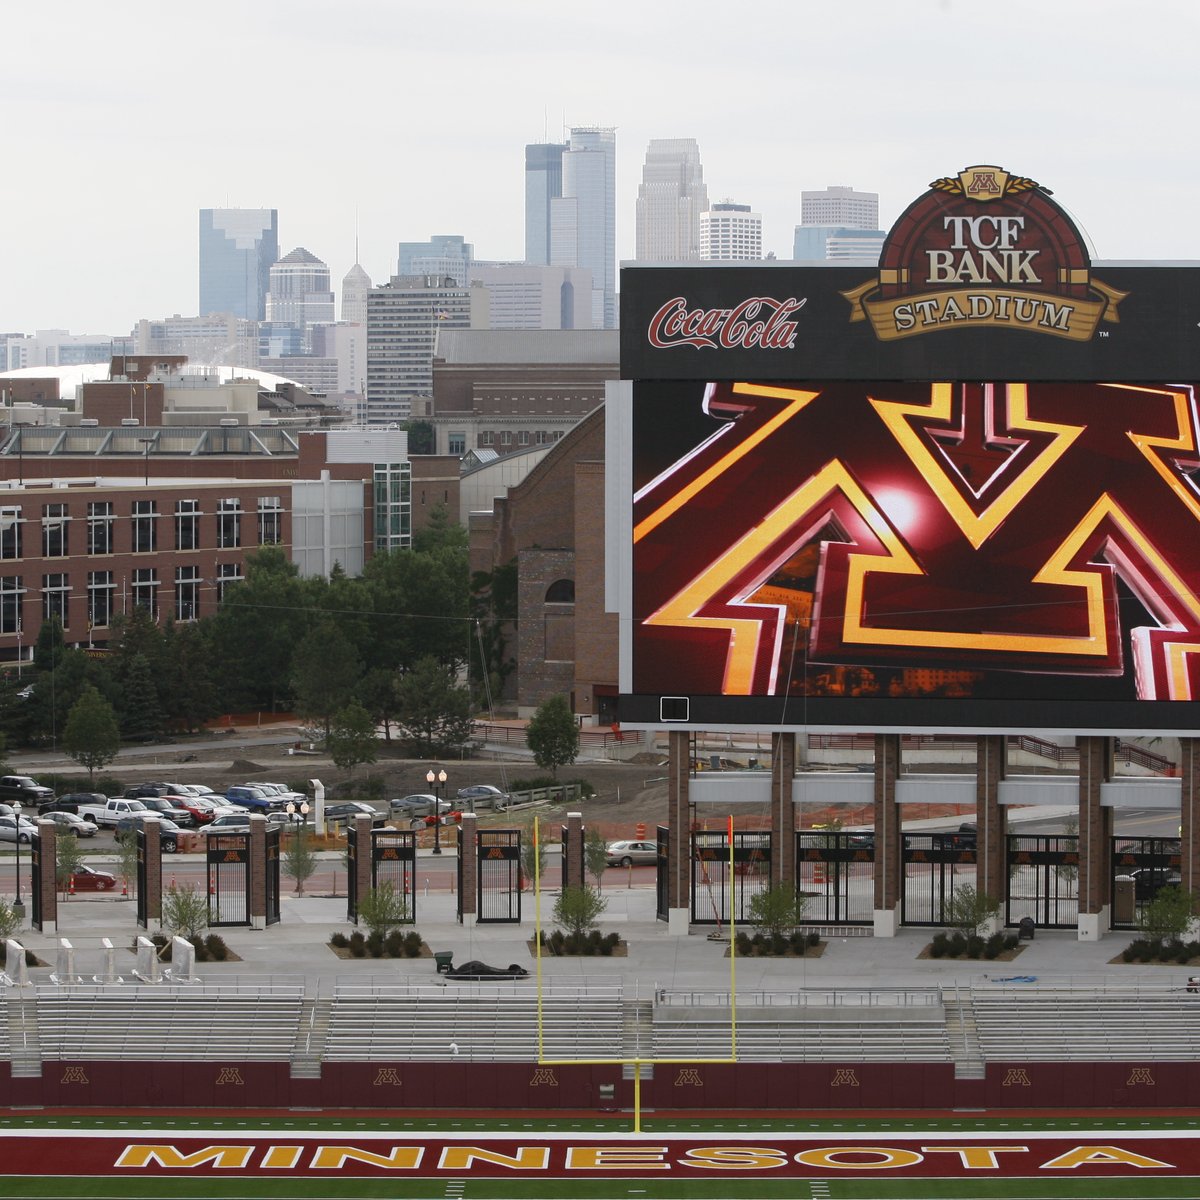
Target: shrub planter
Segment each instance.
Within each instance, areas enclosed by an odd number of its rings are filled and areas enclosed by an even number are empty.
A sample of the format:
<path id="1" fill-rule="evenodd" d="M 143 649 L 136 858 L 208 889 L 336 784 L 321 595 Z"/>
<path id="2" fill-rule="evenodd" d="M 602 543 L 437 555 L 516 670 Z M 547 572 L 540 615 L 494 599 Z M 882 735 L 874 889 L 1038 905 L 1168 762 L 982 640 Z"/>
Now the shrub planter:
<path id="1" fill-rule="evenodd" d="M 1200 941 L 1192 940 L 1186 942 L 1175 938 L 1154 938 L 1138 937 L 1118 956 L 1108 961 L 1113 965 L 1129 964 L 1142 965 L 1194 965 L 1200 962 Z"/>
<path id="2" fill-rule="evenodd" d="M 429 958 L 434 954 L 415 929 L 405 932 L 394 929 L 385 936 L 377 931 L 366 935 L 358 929 L 350 933 L 335 932 L 331 937 L 328 945 L 335 955 L 342 959 L 381 958 Z"/>
<path id="3" fill-rule="evenodd" d="M 813 958 L 822 956 L 826 946 L 816 931 L 805 932 L 797 931 L 789 935 L 756 933 L 752 935 L 740 932 L 736 935 L 736 950 L 739 957 L 748 958 L 752 957 Z M 726 957 L 730 954 L 727 948 Z"/>
<path id="4" fill-rule="evenodd" d="M 596 929 L 581 937 L 566 934 L 557 929 L 549 934 L 541 933 L 543 955 L 552 956 L 627 957 L 628 947 L 615 932 L 603 935 Z M 530 939 L 528 944 L 532 956 L 537 954 L 537 939 Z"/>
<path id="5" fill-rule="evenodd" d="M 997 932 L 986 938 L 979 935 L 967 935 L 960 932 L 951 933 L 941 932 L 934 936 L 933 940 L 917 957 L 923 959 L 945 959 L 979 961 L 1012 961 L 1026 948 L 1020 942 L 1016 933 Z"/>

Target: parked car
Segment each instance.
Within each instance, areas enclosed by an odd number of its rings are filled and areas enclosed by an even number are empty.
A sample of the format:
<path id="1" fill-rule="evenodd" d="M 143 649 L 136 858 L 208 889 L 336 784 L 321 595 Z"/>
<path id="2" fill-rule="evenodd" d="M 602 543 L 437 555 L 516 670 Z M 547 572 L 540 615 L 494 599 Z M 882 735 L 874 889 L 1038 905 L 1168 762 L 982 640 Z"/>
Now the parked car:
<path id="1" fill-rule="evenodd" d="M 185 828 L 193 828 L 198 824 L 191 812 L 176 802 L 178 798 L 173 796 L 165 795 L 163 796 L 148 796 L 142 797 L 141 801 L 150 811 L 154 811 Z"/>
<path id="2" fill-rule="evenodd" d="M 431 812 L 423 817 L 415 816 L 408 819 L 409 830 L 419 830 L 423 828 L 430 828 L 439 824 L 443 826 L 461 823 L 463 814 L 458 810 L 451 809 L 450 811 L 444 811 L 437 817 Z"/>
<path id="3" fill-rule="evenodd" d="M 248 832 L 250 828 L 250 813 L 247 809 L 239 812 L 225 813 L 217 816 L 210 822 L 203 827 L 202 832 L 206 835 L 234 832 Z"/>
<path id="4" fill-rule="evenodd" d="M 259 788 L 243 785 L 229 787 L 224 795 L 227 802 L 252 811 L 265 813 L 273 809 L 281 808 L 280 798 L 274 794 L 268 794 Z"/>
<path id="5" fill-rule="evenodd" d="M 39 809 L 40 814 L 45 815 L 55 812 L 63 812 L 77 814 L 81 805 L 102 805 L 106 803 L 108 797 L 101 793 L 89 792 L 76 792 L 62 795 L 41 805 Z"/>
<path id="6" fill-rule="evenodd" d="M 36 832 L 36 826 L 23 815 L 19 818 L 9 815 L 0 817 L 0 840 L 12 842 L 29 843 Z"/>
<path id="7" fill-rule="evenodd" d="M 1177 869 L 1166 867 L 1146 867 L 1130 871 L 1128 876 L 1134 880 L 1135 902 L 1148 902 L 1153 900 L 1161 889 L 1170 886 L 1180 887 L 1182 883 L 1181 873 Z"/>
<path id="8" fill-rule="evenodd" d="M 81 817 L 74 813 L 62 811 L 51 811 L 41 814 L 42 819 L 53 820 L 58 827 L 60 833 L 71 833 L 78 837 L 89 838 L 95 836 L 98 827 L 93 823 Z"/>
<path id="9" fill-rule="evenodd" d="M 620 840 L 608 844 L 606 848 L 606 866 L 627 866 L 653 864 L 657 862 L 658 852 L 656 843 L 648 841 Z"/>
<path id="10" fill-rule="evenodd" d="M 128 788 L 123 795 L 127 799 L 142 799 L 148 797 L 159 797 L 167 795 L 171 792 L 171 786 L 163 782 L 148 781 Z"/>
<path id="11" fill-rule="evenodd" d="M 359 801 L 343 801 L 324 806 L 324 816 L 327 823 L 349 823 L 360 815 L 371 817 L 373 826 L 382 826 L 386 820 L 385 814 L 367 803 Z"/>
<path id="12" fill-rule="evenodd" d="M 489 808 L 500 810 L 506 809 L 513 802 L 510 794 L 492 785 L 481 784 L 467 786 L 458 790 L 457 794 L 458 800 L 466 802 L 459 807 Z"/>
<path id="13" fill-rule="evenodd" d="M 959 825 L 958 829 L 952 836 L 952 844 L 955 849 L 977 849 L 977 826 L 975 822 L 964 822 Z"/>
<path id="14" fill-rule="evenodd" d="M 159 821 L 161 850 L 165 853 L 174 853 L 179 852 L 184 842 L 187 831 L 170 819 L 153 814 Z M 120 818 L 116 823 L 116 835 L 140 828 L 145 817 L 135 815 Z"/>
<path id="15" fill-rule="evenodd" d="M 297 807 L 308 799 L 306 793 L 293 791 L 282 783 L 272 782 L 248 781 L 246 786 L 257 787 L 270 794 L 278 796 L 282 802 L 281 806 L 285 806 L 289 802 L 294 803 Z"/>
<path id="16" fill-rule="evenodd" d="M 37 805 L 50 802 L 54 799 L 53 789 L 39 785 L 31 777 L 15 775 L 0 776 L 0 800 L 9 802 L 18 801 L 24 806 Z"/>
<path id="17" fill-rule="evenodd" d="M 82 865 L 70 875 L 70 886 L 75 892 L 92 891 L 107 891 L 115 889 L 117 882 L 116 877 L 108 872 L 98 870 L 86 865 Z"/>
<path id="18" fill-rule="evenodd" d="M 389 810 L 394 814 L 407 818 L 431 814 L 436 810 L 446 812 L 453 808 L 448 800 L 439 800 L 434 794 L 412 794 L 399 799 L 392 799 L 389 803 Z"/>
<path id="19" fill-rule="evenodd" d="M 209 823 L 217 813 L 217 805 L 210 801 L 189 793 L 190 794 L 176 794 L 170 797 L 171 802 L 189 814 L 193 824 L 197 827 Z"/>

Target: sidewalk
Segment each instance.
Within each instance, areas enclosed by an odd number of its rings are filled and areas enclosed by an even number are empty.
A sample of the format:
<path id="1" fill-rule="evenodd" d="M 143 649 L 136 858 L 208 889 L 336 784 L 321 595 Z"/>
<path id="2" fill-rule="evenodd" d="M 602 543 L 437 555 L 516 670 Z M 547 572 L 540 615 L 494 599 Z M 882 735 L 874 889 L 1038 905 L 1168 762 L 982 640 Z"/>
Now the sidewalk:
<path id="1" fill-rule="evenodd" d="M 924 928 L 904 928 L 897 937 L 833 936 L 818 959 L 759 959 L 726 957 L 727 943 L 707 940 L 707 928 L 685 937 L 669 935 L 665 924 L 654 919 L 654 887 L 605 887 L 608 908 L 598 923 L 602 931 L 617 931 L 628 944 L 627 958 L 542 958 L 541 969 L 545 981 L 587 978 L 622 983 L 627 993 L 648 996 L 659 988 L 729 991 L 734 971 L 738 994 L 812 987 L 891 988 L 965 985 L 999 977 L 1036 976 L 1039 983 L 1078 983 L 1182 985 L 1192 968 L 1110 964 L 1134 935 L 1116 932 L 1099 942 L 1078 942 L 1073 930 L 1040 930 L 1013 962 L 953 962 L 917 958 L 935 931 Z M 309 992 L 332 993 L 336 981 L 441 983 L 431 959 L 339 959 L 326 944 L 333 931 L 350 932 L 345 897 L 286 895 L 281 898 L 281 922 L 262 931 L 230 926 L 216 929 L 242 962 L 196 964 L 201 976 L 302 980 Z M 46 983 L 56 961 L 59 938 L 67 938 L 75 949 L 75 969 L 87 978 L 103 969 L 101 938 L 109 937 L 118 949 L 118 970 L 124 973 L 135 965 L 133 954 L 120 952 L 132 945 L 138 933 L 133 899 L 76 896 L 59 905 L 59 934 L 49 937 L 26 929 L 19 940 L 50 966 L 30 970 L 31 982 Z M 444 891 L 418 895 L 415 927 L 432 951 L 453 951 L 455 963 L 476 959 L 501 967 L 516 963 L 536 971 L 529 943 L 534 936 L 536 904 L 532 892 L 521 894 L 521 925 L 457 923 L 455 895 Z M 554 894 L 546 891 L 541 898 L 542 927 L 551 930 Z"/>

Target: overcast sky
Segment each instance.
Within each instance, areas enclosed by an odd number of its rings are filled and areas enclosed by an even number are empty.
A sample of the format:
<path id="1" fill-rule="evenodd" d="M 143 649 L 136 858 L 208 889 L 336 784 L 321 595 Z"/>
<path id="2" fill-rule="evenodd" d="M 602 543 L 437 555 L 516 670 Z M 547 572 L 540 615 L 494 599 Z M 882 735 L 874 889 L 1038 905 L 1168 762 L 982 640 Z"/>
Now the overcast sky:
<path id="1" fill-rule="evenodd" d="M 126 334 L 138 318 L 196 314 L 198 210 L 204 207 L 278 208 L 281 254 L 302 245 L 330 265 L 336 292 L 353 259 L 357 223 L 361 262 L 376 283 L 395 272 L 396 243 L 443 233 L 465 235 L 480 260 L 523 258 L 523 145 L 560 139 L 565 124 L 617 127 L 617 257 L 633 257 L 635 197 L 648 140 L 696 137 L 710 197 L 748 203 L 763 216 L 764 249 L 789 258 L 802 191 L 839 184 L 879 193 L 884 228 L 934 179 L 973 164 L 995 164 L 1045 184 L 1088 234 L 1100 259 L 1200 259 L 1197 54 L 1200 6 L 1192 1 L 983 0 L 723 0 L 668 4 L 645 0 L 415 3 L 404 0 L 209 0 L 198 4 L 52 0 L 6 7 L 1 87 L 8 175 L 0 199 L 0 333 L 64 327 L 74 333 Z"/>

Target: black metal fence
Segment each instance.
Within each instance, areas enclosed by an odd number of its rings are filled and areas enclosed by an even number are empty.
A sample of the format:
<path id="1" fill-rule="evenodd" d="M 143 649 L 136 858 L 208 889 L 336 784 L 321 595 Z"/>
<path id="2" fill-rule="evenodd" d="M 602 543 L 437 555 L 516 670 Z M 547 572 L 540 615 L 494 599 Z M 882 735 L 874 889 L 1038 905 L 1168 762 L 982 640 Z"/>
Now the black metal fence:
<path id="1" fill-rule="evenodd" d="M 250 920 L 248 904 L 251 833 L 231 833 L 209 836 L 207 852 L 208 895 L 209 926 L 224 926 L 249 926 Z M 144 856 L 144 845 L 139 844 L 139 860 Z"/>
<path id="2" fill-rule="evenodd" d="M 731 857 L 728 830 L 715 831 L 696 831 L 692 833 L 691 921 L 695 924 L 724 926 L 733 921 L 741 923 L 750 919 L 749 909 L 754 896 L 770 887 L 772 835 L 769 831 L 734 831 Z"/>
<path id="3" fill-rule="evenodd" d="M 805 924 L 871 924 L 873 920 L 874 894 L 874 844 L 870 835 L 833 832 L 797 831 L 796 836 L 797 890 L 805 900 L 802 917 Z"/>

